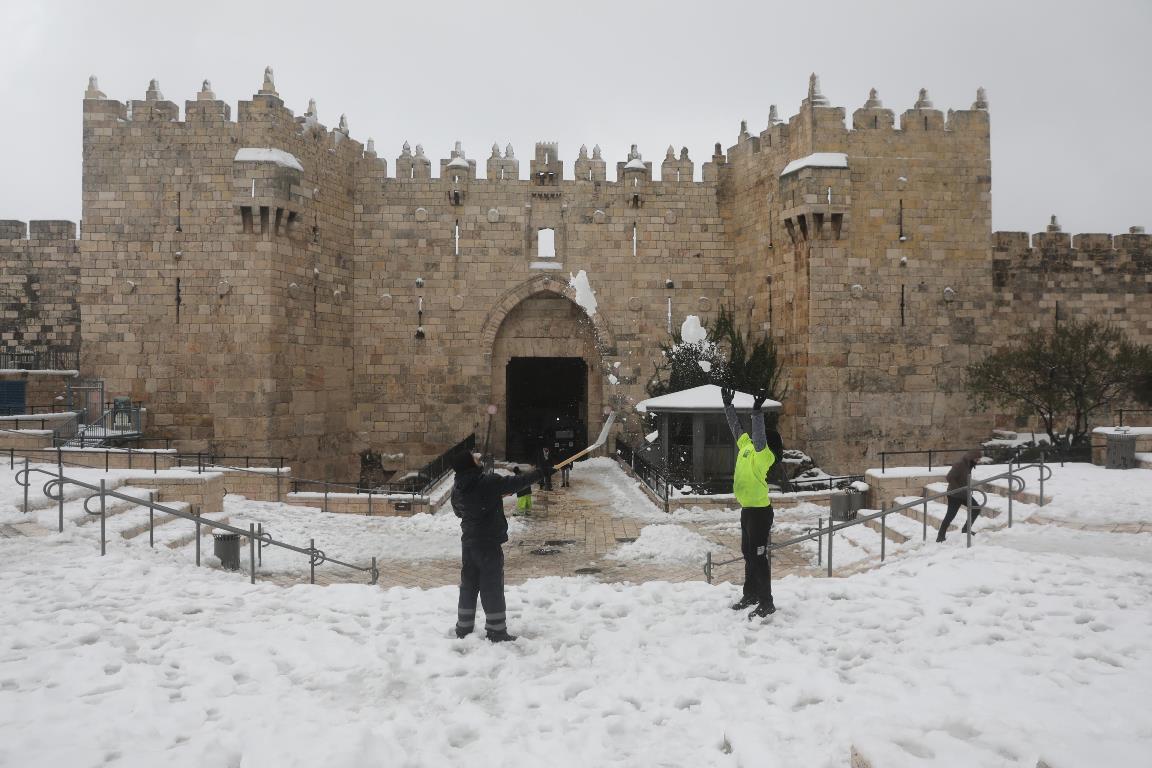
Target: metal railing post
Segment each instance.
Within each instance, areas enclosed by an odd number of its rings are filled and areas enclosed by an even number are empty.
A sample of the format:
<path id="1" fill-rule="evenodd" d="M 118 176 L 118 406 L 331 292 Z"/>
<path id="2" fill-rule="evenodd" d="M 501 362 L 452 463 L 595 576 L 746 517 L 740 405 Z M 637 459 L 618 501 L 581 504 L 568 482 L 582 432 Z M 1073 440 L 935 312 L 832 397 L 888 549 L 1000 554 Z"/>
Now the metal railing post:
<path id="1" fill-rule="evenodd" d="M 706 582 L 711 585 L 712 582 L 711 578 L 712 566 L 712 557 L 711 552 L 709 549 L 706 553 L 706 561 L 705 568 Z"/>
<path id="2" fill-rule="evenodd" d="M 1009 465 L 1009 482 L 1008 505 L 1008 527 L 1011 528 L 1013 523 L 1013 502 L 1015 481 L 1012 472 L 1012 465 L 1010 460 Z"/>
<path id="3" fill-rule="evenodd" d="M 818 526 L 817 530 L 818 534 L 818 566 L 823 565 L 823 521 L 822 517 L 818 517 Z"/>
<path id="4" fill-rule="evenodd" d="M 1039 506 L 1043 507 L 1045 503 L 1044 493 L 1045 453 L 1041 450 L 1040 463 L 1039 492 L 1040 490 Z"/>
<path id="5" fill-rule="evenodd" d="M 881 523 L 881 561 L 884 562 L 886 555 L 886 519 L 887 515 L 883 515 L 880 517 Z M 881 507 L 882 511 L 886 511 L 888 505 L 888 501 L 883 501 Z"/>
<path id="6" fill-rule="evenodd" d="M 30 459 L 25 456 L 25 482 L 23 492 L 23 512 L 26 516 L 28 512 L 30 477 L 29 469 L 30 463 Z"/>
<path id="7" fill-rule="evenodd" d="M 60 484 L 59 488 L 60 498 L 60 502 L 58 505 L 60 521 L 60 533 L 65 532 L 65 460 L 61 454 L 59 448 L 56 448 L 56 477 L 60 477 Z"/>
<path id="8" fill-rule="evenodd" d="M 257 564 L 262 567 L 262 551 L 264 547 L 263 544 L 263 532 L 262 521 L 257 526 L 258 534 L 260 538 L 260 544 L 257 551 L 258 559 Z"/>
<path id="9" fill-rule="evenodd" d="M 199 567 L 201 564 L 201 532 L 200 507 L 194 507 L 195 523 L 195 539 L 196 543 L 195 548 L 196 565 Z"/>
<path id="10" fill-rule="evenodd" d="M 886 472 L 886 452 L 882 451 L 880 455 L 881 459 L 882 467 L 882 474 Z"/>
<path id="11" fill-rule="evenodd" d="M 149 544 L 150 548 L 154 548 L 154 515 L 155 511 L 153 506 L 154 502 L 154 494 L 150 490 L 148 494 L 149 498 Z"/>
<path id="12" fill-rule="evenodd" d="M 10 447 L 9 451 L 10 455 L 10 470 L 14 470 L 14 448 Z"/>
<path id="13" fill-rule="evenodd" d="M 373 508 L 373 493 L 371 489 L 369 489 L 368 494 L 368 505 L 367 516 L 372 516 Z"/>
<path id="14" fill-rule="evenodd" d="M 310 584 L 315 584 L 315 551 L 314 538 L 310 538 L 310 543 Z"/>
<path id="15" fill-rule="evenodd" d="M 153 460 L 153 470 L 154 474 L 158 474 L 158 453 L 153 452 L 152 456 Z"/>
<path id="16" fill-rule="evenodd" d="M 923 500 L 922 519 L 922 542 L 926 542 L 927 532 L 927 519 L 928 499 L 926 495 Z"/>
<path id="17" fill-rule="evenodd" d="M 928 470 L 931 471 L 933 467 L 933 451 L 928 449 Z"/>
<path id="18" fill-rule="evenodd" d="M 326 514 L 328 511 L 328 499 L 329 491 L 327 483 L 324 488 L 323 505 L 323 510 Z"/>
<path id="19" fill-rule="evenodd" d="M 832 577 L 833 561 L 833 522 L 830 517 L 828 534 L 827 565 L 827 576 Z"/>
<path id="20" fill-rule="evenodd" d="M 101 556 L 106 556 L 106 499 L 105 495 L 106 487 L 106 481 L 102 478 L 100 481 L 100 528 L 101 550 Z"/>
<path id="21" fill-rule="evenodd" d="M 255 584 L 256 567 L 255 564 L 255 544 L 254 537 L 255 533 L 254 524 L 250 523 L 249 526 L 250 576 L 250 583 Z"/>
<path id="22" fill-rule="evenodd" d="M 966 487 L 966 497 L 967 501 L 966 510 L 966 516 L 967 522 L 965 526 L 966 532 L 966 547 L 970 549 L 972 542 L 972 498 L 971 475 L 969 475 L 969 483 Z"/>

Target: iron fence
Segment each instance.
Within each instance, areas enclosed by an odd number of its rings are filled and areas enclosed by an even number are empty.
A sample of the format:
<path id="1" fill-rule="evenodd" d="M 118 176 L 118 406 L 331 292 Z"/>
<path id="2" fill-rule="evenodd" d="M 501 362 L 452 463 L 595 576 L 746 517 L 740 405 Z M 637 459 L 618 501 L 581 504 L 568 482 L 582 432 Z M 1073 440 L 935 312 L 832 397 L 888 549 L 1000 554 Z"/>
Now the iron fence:
<path id="1" fill-rule="evenodd" d="M 75 350 L 54 350 L 34 351 L 0 350 L 0 369 L 17 370 L 77 370 L 79 366 L 79 352 Z"/>
<path id="2" fill-rule="evenodd" d="M 624 465 L 629 467 L 633 474 L 644 483 L 663 504 L 665 514 L 669 513 L 670 498 L 672 489 L 671 482 L 661 469 L 647 460 L 637 451 L 618 436 L 615 445 L 615 454 L 618 461 Z"/>
<path id="3" fill-rule="evenodd" d="M 1117 426 L 1124 427 L 1125 414 L 1152 414 L 1152 409 L 1119 409 L 1117 413 Z M 1133 426 L 1130 423 L 1129 426 Z"/>

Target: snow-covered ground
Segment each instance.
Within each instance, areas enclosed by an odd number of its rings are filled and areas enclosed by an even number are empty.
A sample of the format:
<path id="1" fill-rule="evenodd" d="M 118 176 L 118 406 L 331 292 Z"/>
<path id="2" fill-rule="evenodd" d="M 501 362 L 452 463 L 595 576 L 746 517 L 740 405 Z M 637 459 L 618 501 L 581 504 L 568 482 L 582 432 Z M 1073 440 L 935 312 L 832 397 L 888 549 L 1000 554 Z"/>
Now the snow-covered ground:
<path id="1" fill-rule="evenodd" d="M 853 743 L 879 766 L 1034 766 L 1041 756 L 1056 766 L 1143 765 L 1152 739 L 1146 707 L 1152 672 L 1146 641 L 1152 631 L 1152 536 L 1099 534 L 1033 526 L 987 535 L 979 548 L 924 548 L 885 568 L 845 579 L 782 578 L 775 589 L 779 611 L 762 625 L 726 608 L 739 594 L 732 584 L 603 584 L 577 578 L 544 578 L 508 590 L 511 625 L 522 640 L 502 647 L 451 636 L 456 590 L 378 589 L 362 585 L 278 587 L 181 565 L 170 552 L 149 556 L 118 550 L 101 560 L 89 546 L 54 538 L 0 540 L 0 765 L 236 766 L 498 765 L 716 765 L 845 766 Z"/>
<path id="2" fill-rule="evenodd" d="M 1021 505 L 1023 517 L 1038 513 L 1046 518 L 1072 523 L 1093 525 L 1117 523 L 1152 522 L 1152 470 L 1142 469 L 1115 470 L 1084 463 L 1068 463 L 1063 466 L 1051 463 L 1052 477 L 1044 483 L 1044 496 L 1053 498 L 1050 504 L 1034 508 L 1029 505 Z M 1004 465 L 979 465 L 972 471 L 975 478 L 982 479 L 1006 472 Z M 1021 472 L 1027 483 L 1027 492 L 1039 494 L 1038 470 L 1032 469 Z M 1007 486 L 1006 481 L 998 481 L 997 485 Z"/>
<path id="3" fill-rule="evenodd" d="M 921 546 L 919 522 L 893 514 L 892 528 L 909 536 L 885 567 L 838 579 L 787 576 L 773 585 L 779 611 L 762 625 L 726 609 L 740 591 L 730 583 L 603 584 L 587 578 L 547 577 L 508 588 L 509 624 L 521 641 L 499 646 L 452 636 L 456 589 L 248 585 L 245 575 L 194 568 L 184 551 L 117 546 L 100 559 L 90 526 L 69 526 L 67 534 L 0 541 L 0 766 L 290 766 L 591 765 L 846 766 L 853 744 L 879 768 L 923 766 L 1079 766 L 1144 764 L 1152 744 L 1152 723 L 1144 713 L 1152 678 L 1152 534 L 1109 534 L 1031 524 L 1003 531 L 980 523 L 977 547 L 965 550 L 962 536 Z M 258 520 L 285 541 L 316 536 L 318 547 L 356 563 L 389 551 L 409 559 L 456 557 L 459 525 L 451 512 L 397 519 L 335 515 L 228 497 L 225 511 L 236 525 Z M 614 557 L 635 562 L 690 562 L 704 556 L 710 534 L 737 535 L 739 510 L 677 509 L 667 516 L 609 460 L 583 462 L 573 476 L 583 494 L 618 516 L 650 523 Z M 1057 497 L 1042 515 L 1147 520 L 1151 472 L 1058 465 L 1044 491 Z M 878 534 L 858 526 L 836 535 L 837 567 L 877 554 Z M 805 503 L 777 513 L 776 539 L 800 533 L 827 509 Z M 0 470 L 0 517 L 17 522 L 21 490 Z M 307 559 L 293 555 L 280 564 L 273 549 L 264 552 L 265 570 L 306 570 Z M 1033 505 L 1018 504 L 1017 515 L 1027 518 Z"/>

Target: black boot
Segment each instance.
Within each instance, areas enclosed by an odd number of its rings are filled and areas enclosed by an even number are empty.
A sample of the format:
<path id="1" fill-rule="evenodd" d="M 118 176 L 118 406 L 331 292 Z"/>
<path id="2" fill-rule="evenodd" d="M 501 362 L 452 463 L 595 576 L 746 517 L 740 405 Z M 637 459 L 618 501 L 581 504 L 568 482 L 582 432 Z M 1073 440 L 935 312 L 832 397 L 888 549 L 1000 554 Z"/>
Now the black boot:
<path id="1" fill-rule="evenodd" d="M 455 632 L 458 639 L 462 639 L 472 633 L 472 629 L 464 629 L 459 626 L 455 627 Z"/>
<path id="2" fill-rule="evenodd" d="M 486 636 L 489 641 L 494 643 L 503 642 L 509 642 L 517 640 L 517 637 L 511 635 L 505 630 L 497 630 L 499 631 L 488 630 Z"/>
<path id="3" fill-rule="evenodd" d="M 748 616 L 749 620 L 752 620 L 756 618 L 764 618 L 774 613 L 776 609 L 772 600 L 760 603 L 756 609 L 750 612 Z"/>
<path id="4" fill-rule="evenodd" d="M 730 606 L 732 610 L 739 611 L 754 605 L 758 602 L 756 598 L 745 595 L 737 602 Z"/>

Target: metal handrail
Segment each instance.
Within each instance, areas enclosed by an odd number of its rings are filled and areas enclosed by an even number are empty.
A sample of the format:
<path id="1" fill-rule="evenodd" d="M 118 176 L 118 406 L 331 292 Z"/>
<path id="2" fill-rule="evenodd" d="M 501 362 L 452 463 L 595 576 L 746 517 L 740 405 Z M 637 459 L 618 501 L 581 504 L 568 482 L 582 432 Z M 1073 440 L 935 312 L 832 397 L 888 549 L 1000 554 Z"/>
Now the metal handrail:
<path id="1" fill-rule="evenodd" d="M 1124 427 L 1124 413 L 1132 414 L 1136 413 L 1147 414 L 1152 414 L 1152 409 L 1125 409 L 1123 408 L 1118 410 L 1118 421 L 1117 426 Z"/>
<path id="2" fill-rule="evenodd" d="M 44 496 L 60 503 L 60 530 L 63 531 L 63 501 L 65 484 L 71 484 L 96 492 L 84 500 L 85 513 L 92 514 L 87 503 L 98 495 L 101 502 L 101 555 L 106 554 L 105 521 L 105 499 L 111 497 L 194 522 L 197 527 L 197 566 L 199 562 L 200 525 L 206 525 L 211 528 L 247 537 L 249 541 L 251 583 L 255 583 L 256 574 L 255 553 L 256 542 L 260 540 L 260 547 L 275 546 L 308 556 L 311 564 L 311 582 L 315 583 L 315 566 L 327 562 L 370 574 L 370 584 L 374 585 L 378 582 L 379 572 L 375 555 L 370 566 L 357 566 L 326 555 L 323 551 L 316 548 L 312 538 L 310 547 L 306 549 L 272 539 L 270 535 L 261 530 L 259 534 L 251 523 L 248 531 L 227 524 L 206 519 L 197 514 L 192 514 L 112 490 L 107 490 L 104 478 L 96 485 L 65 476 L 61 470 L 58 474 L 39 467 L 29 467 L 26 462 L 25 468 L 16 473 L 16 482 L 24 488 L 24 514 L 28 513 L 28 488 L 31 483 L 30 474 L 34 472 L 44 474 L 51 478 L 43 487 Z"/>
<path id="3" fill-rule="evenodd" d="M 922 455 L 927 454 L 928 458 L 928 469 L 930 472 L 933 468 L 933 455 L 945 453 L 962 453 L 976 450 L 983 451 L 983 448 L 973 448 L 969 448 L 909 450 L 889 451 L 881 451 L 879 455 L 881 460 L 881 471 L 883 474 L 886 470 L 886 457 L 898 455 Z"/>
<path id="4" fill-rule="evenodd" d="M 926 540 L 927 512 L 927 502 L 962 492 L 966 493 L 966 512 L 971 521 L 972 493 L 978 493 L 983 498 L 979 506 L 985 506 L 987 499 L 985 491 L 980 487 L 991 485 L 994 481 L 1007 478 L 1009 486 L 1008 527 L 1012 527 L 1014 494 L 1022 492 L 1027 482 L 1017 473 L 1032 468 L 1039 468 L 1040 506 L 1044 504 L 1043 483 L 1052 476 L 1051 467 L 1042 461 L 1038 464 L 1018 465 L 1014 471 L 1010 463 L 1008 472 L 989 477 L 962 487 L 924 496 L 915 500 L 868 515 L 858 515 L 855 519 L 837 524 L 830 522 L 827 528 L 821 523 L 815 531 L 777 543 L 769 543 L 766 549 L 771 562 L 771 552 L 818 538 L 823 552 L 823 536 L 828 535 L 827 576 L 832 576 L 832 533 L 877 519 L 881 519 L 881 561 L 885 560 L 885 545 L 886 539 L 885 522 L 888 515 L 918 506 L 923 506 L 922 521 Z M 714 563 L 710 550 L 706 556 L 704 571 L 706 579 L 711 584 L 713 568 L 741 561 L 743 556 Z M 966 547 L 972 547 L 972 531 L 970 523 L 967 527 Z"/>

